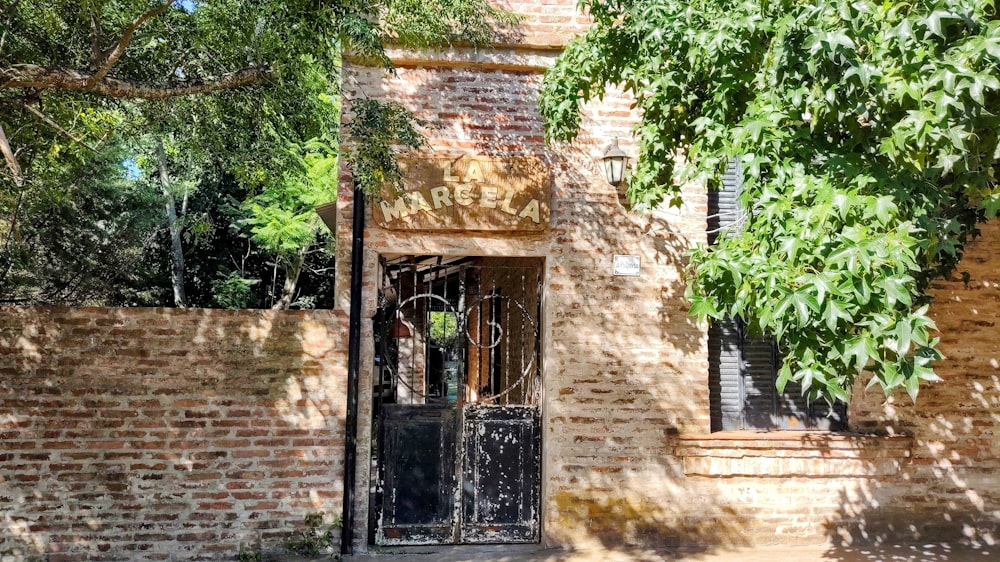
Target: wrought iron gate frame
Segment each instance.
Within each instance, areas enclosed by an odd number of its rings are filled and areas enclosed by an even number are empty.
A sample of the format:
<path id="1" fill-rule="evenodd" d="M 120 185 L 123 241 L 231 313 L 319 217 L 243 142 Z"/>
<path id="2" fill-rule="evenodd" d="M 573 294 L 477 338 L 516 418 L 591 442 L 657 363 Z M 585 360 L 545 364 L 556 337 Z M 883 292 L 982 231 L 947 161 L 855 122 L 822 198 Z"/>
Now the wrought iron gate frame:
<path id="1" fill-rule="evenodd" d="M 480 293 L 476 299 L 466 302 L 466 269 L 530 269 L 524 266 L 489 266 L 461 264 L 457 306 L 444 296 L 434 293 L 433 280 L 423 284 L 431 290 L 414 294 L 390 307 L 385 307 L 383 292 L 386 285 L 380 285 L 378 293 L 383 333 L 376 340 L 376 356 L 381 358 L 379 388 L 372 411 L 373 429 L 377 429 L 377 451 L 373 448 L 372 459 L 376 464 L 377 481 L 372 495 L 370 537 L 373 543 L 383 545 L 408 544 L 457 544 L 481 542 L 496 542 L 488 539 L 501 535 L 487 531 L 477 534 L 465 529 L 466 495 L 465 484 L 471 469 L 465 454 L 466 414 L 465 394 L 470 375 L 468 351 L 471 346 L 484 350 L 498 348 L 504 337 L 502 332 L 494 339 L 491 333 L 486 346 L 469 332 L 472 312 L 484 310 L 484 304 L 495 301 L 511 303 L 520 311 L 522 331 L 526 320 L 530 328 L 532 348 L 528 364 L 524 365 L 522 356 L 521 372 L 513 382 L 509 382 L 498 392 L 470 406 L 481 408 L 504 408 L 500 401 L 520 386 L 528 398 L 524 407 L 533 410 L 535 439 L 528 449 L 534 457 L 527 464 L 534 467 L 535 477 L 528 490 L 532 499 L 533 528 L 527 538 L 502 542 L 537 542 L 540 538 L 540 493 L 541 451 L 540 410 L 541 298 L 543 263 L 540 258 L 533 290 L 536 301 L 534 315 L 525 303 L 498 292 Z M 422 301 L 437 303 L 455 316 L 461 351 L 454 409 L 454 438 L 453 506 L 450 513 L 451 541 L 395 542 L 383 535 L 383 496 L 386 492 L 386 447 L 381 410 L 387 404 L 376 404 L 381 400 L 382 370 L 390 366 L 386 353 L 391 326 L 407 307 Z M 428 358 L 424 357 L 423 391 L 418 391 L 412 381 L 404 382 L 412 397 L 428 398 L 426 372 Z M 396 389 L 401 380 L 398 364 L 390 377 Z M 443 383 L 444 409 L 452 406 L 448 401 L 447 383 Z M 425 354 L 430 342 L 423 342 Z M 423 312 L 427 321 L 430 308 Z M 494 321 L 490 320 L 486 323 L 492 326 Z"/>

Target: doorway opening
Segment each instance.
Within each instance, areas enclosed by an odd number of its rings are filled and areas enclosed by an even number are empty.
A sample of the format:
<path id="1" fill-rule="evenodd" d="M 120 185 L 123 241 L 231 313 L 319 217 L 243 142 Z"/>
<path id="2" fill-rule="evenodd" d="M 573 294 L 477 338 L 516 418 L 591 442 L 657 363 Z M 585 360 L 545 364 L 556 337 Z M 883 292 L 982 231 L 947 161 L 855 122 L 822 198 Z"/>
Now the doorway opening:
<path id="1" fill-rule="evenodd" d="M 458 257 L 405 255 L 381 257 L 381 283 L 375 326 L 373 442 L 370 538 L 376 545 L 455 544 L 494 544 L 538 542 L 540 534 L 540 489 L 541 297 L 543 258 Z"/>

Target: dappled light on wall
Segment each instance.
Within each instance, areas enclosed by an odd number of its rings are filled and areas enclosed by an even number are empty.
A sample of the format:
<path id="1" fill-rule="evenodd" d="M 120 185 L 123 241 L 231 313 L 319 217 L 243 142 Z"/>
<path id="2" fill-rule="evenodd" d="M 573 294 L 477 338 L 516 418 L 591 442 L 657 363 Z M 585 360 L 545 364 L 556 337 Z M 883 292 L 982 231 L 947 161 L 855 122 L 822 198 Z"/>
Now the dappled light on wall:
<path id="1" fill-rule="evenodd" d="M 8 498 L 0 512 L 0 552 L 35 559 L 55 554 L 82 559 L 133 548 L 156 557 L 191 557 L 208 552 L 238 552 L 241 544 L 275 545 L 283 532 L 292 533 L 308 513 L 338 511 L 343 493 L 337 475 L 342 456 L 346 315 L 333 311 L 232 311 L 185 309 L 38 308 L 0 309 L 0 350 L 11 359 L 0 382 L 0 427 L 5 435 L 5 453 L 0 456 L 0 497 Z"/>

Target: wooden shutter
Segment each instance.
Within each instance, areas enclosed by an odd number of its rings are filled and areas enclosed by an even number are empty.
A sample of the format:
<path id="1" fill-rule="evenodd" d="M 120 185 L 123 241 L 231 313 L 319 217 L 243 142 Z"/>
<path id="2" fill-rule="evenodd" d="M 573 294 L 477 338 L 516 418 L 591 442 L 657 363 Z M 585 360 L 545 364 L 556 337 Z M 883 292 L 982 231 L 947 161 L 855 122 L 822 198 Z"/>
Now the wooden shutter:
<path id="1" fill-rule="evenodd" d="M 709 328 L 708 340 L 710 407 L 711 427 L 713 431 L 738 429 L 742 428 L 742 406 L 743 402 L 741 357 L 739 328 L 737 322 L 729 319 L 714 321 Z"/>
<path id="2" fill-rule="evenodd" d="M 711 426 L 713 431 L 739 429 L 743 427 L 742 416 L 743 400 L 740 329 L 736 321 L 727 319 L 711 323 L 708 335 L 710 410 Z M 730 163 L 723 177 L 722 189 L 708 192 L 708 242 L 714 244 L 722 230 L 733 225 L 737 216 L 739 187 L 739 163 L 735 158 Z"/>
<path id="3" fill-rule="evenodd" d="M 708 336 L 710 407 L 711 426 L 713 431 L 740 429 L 797 429 L 816 428 L 834 430 L 846 429 L 846 405 L 839 403 L 831 407 L 824 401 L 809 403 L 798 384 L 788 383 L 783 394 L 778 394 L 775 384 L 777 372 L 780 366 L 780 356 L 774 339 L 767 336 L 751 336 L 739 321 L 727 319 L 711 323 Z M 720 236 L 732 235 L 738 228 L 740 213 L 739 199 L 741 170 L 739 160 L 733 159 L 724 173 L 722 189 L 708 192 L 708 242 L 713 245 Z"/>
<path id="4" fill-rule="evenodd" d="M 790 381 L 785 387 L 784 392 L 777 396 L 775 426 L 782 429 L 804 429 L 812 427 L 809 403 L 806 396 L 802 394 L 801 385 Z M 771 386 L 775 384 L 773 378 Z"/>
<path id="5" fill-rule="evenodd" d="M 708 195 L 708 217 L 707 224 L 709 244 L 714 244 L 720 234 L 720 230 L 730 227 L 737 222 L 739 207 L 740 179 L 741 171 L 738 159 L 732 159 L 729 164 L 723 176 L 723 184 L 719 190 L 709 190 Z"/>
<path id="6" fill-rule="evenodd" d="M 777 370 L 775 348 L 772 337 L 752 336 L 741 330 L 743 336 L 742 343 L 743 412 L 744 428 L 766 429 L 774 427 L 775 408 L 778 398 L 775 386 L 775 374 Z"/>
<path id="7" fill-rule="evenodd" d="M 832 407 L 823 400 L 819 400 L 810 404 L 810 414 L 809 425 L 816 428 L 833 431 L 844 431 L 848 430 L 847 419 L 847 405 L 842 402 L 835 403 Z"/>

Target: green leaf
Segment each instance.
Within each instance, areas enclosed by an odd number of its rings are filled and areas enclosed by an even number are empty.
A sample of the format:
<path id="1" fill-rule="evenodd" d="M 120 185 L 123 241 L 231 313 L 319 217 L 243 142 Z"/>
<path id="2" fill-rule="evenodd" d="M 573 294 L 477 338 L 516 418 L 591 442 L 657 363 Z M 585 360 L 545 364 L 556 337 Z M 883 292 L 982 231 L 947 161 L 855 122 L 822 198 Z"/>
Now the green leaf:
<path id="1" fill-rule="evenodd" d="M 882 379 L 886 391 L 890 391 L 902 385 L 905 381 L 904 377 L 899 371 L 895 364 L 891 363 L 887 363 L 883 365 L 881 380 Z"/>
<path id="2" fill-rule="evenodd" d="M 827 327 L 831 332 L 836 332 L 842 320 L 849 326 L 853 318 L 847 311 L 847 305 L 839 301 L 830 299 L 827 303 L 824 312 L 824 320 Z"/>
<path id="3" fill-rule="evenodd" d="M 702 322 L 710 318 L 720 318 L 721 316 L 712 299 L 700 296 L 694 296 L 689 298 L 690 304 L 690 314 L 696 317 Z"/>
<path id="4" fill-rule="evenodd" d="M 784 393 L 786 385 L 792 380 L 793 374 L 791 368 L 790 362 L 784 361 L 778 371 L 776 382 L 776 388 L 779 393 Z"/>
<path id="5" fill-rule="evenodd" d="M 875 209 L 875 215 L 883 225 L 888 225 L 891 218 L 897 214 L 898 214 L 898 209 L 891 196 L 881 196 L 876 200 Z"/>
<path id="6" fill-rule="evenodd" d="M 861 372 L 867 365 L 871 356 L 870 351 L 870 343 L 867 337 L 860 336 L 849 339 L 845 347 L 843 355 L 845 364 L 849 367 L 854 366 L 857 372 Z"/>
<path id="7" fill-rule="evenodd" d="M 904 356 L 908 354 L 910 349 L 912 336 L 912 327 L 909 321 L 909 319 L 904 317 L 897 322 L 893 332 L 897 340 L 896 351 L 899 355 Z"/>
<path id="8" fill-rule="evenodd" d="M 910 397 L 913 402 L 917 402 L 916 401 L 919 391 L 920 378 L 914 376 L 906 378 L 904 385 L 906 390 Z"/>
<path id="9" fill-rule="evenodd" d="M 888 298 L 888 305 L 894 305 L 898 302 L 906 306 L 912 305 L 912 298 L 910 292 L 910 287 L 912 284 L 913 280 L 894 277 L 888 277 L 883 280 L 882 285 Z"/>
<path id="10" fill-rule="evenodd" d="M 842 379 L 831 378 L 825 382 L 825 394 L 834 401 L 838 401 L 846 404 L 850 402 L 851 394 L 844 388 Z"/>
<path id="11" fill-rule="evenodd" d="M 794 291 L 787 294 L 779 305 L 776 314 L 782 314 L 790 308 L 795 314 L 798 320 L 799 325 L 803 325 L 809 322 L 812 312 L 819 310 L 818 302 L 814 296 L 798 291 Z"/>

